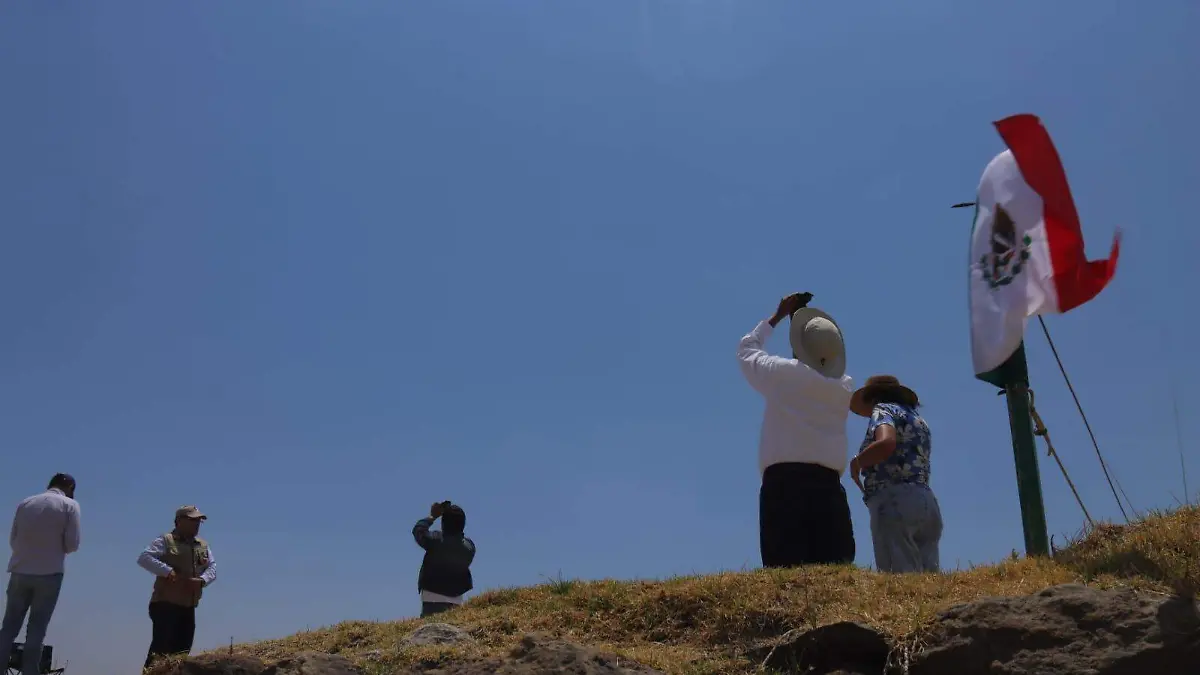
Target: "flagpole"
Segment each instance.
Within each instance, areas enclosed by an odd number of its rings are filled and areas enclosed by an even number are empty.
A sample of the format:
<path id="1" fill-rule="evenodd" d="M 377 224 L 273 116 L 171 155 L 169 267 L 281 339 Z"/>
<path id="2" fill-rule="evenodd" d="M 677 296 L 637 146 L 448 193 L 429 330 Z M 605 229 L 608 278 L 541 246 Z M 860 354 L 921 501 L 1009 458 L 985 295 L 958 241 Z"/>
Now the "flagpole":
<path id="1" fill-rule="evenodd" d="M 1050 550 L 1029 394 L 1029 374 L 1023 339 L 1015 352 L 998 368 L 976 378 L 1003 389 L 1000 393 L 1006 397 L 1025 547 L 1027 556 L 1049 556 Z M 975 202 L 965 202 L 952 206 L 956 208 L 975 206 Z"/>
<path id="2" fill-rule="evenodd" d="M 1041 481 L 1030 404 L 1027 360 L 1023 340 L 1018 349 L 1000 369 L 1001 381 L 992 383 L 1002 387 L 1007 403 L 1025 545 L 1027 556 L 1049 556 L 1050 552 Z"/>

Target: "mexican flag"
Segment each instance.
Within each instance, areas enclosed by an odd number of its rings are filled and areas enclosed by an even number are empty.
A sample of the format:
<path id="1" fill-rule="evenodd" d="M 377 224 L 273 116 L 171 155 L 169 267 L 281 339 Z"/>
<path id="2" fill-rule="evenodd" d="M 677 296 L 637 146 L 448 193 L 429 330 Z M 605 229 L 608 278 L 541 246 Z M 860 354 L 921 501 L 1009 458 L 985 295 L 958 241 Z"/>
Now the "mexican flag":
<path id="1" fill-rule="evenodd" d="M 1024 113 L 994 123 L 1007 148 L 987 165 L 979 184 L 970 247 L 969 299 L 973 364 L 977 378 L 1001 387 L 1007 378 L 1005 365 L 1022 344 L 1026 320 L 1034 315 L 1064 313 L 1094 298 L 1108 283 L 1114 274 L 1119 252 L 1120 232 L 1115 235 L 1108 260 L 1087 261 L 1079 220 L 1061 161 L 1050 137 L 1038 118 Z"/>

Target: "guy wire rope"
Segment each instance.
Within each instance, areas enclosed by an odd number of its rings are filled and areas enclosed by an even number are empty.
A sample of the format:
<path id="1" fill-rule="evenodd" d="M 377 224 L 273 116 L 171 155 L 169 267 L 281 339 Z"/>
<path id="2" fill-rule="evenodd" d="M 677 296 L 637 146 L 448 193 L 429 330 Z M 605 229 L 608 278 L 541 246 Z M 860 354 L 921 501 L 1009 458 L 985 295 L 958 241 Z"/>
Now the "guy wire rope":
<path id="1" fill-rule="evenodd" d="M 1029 388 L 1030 412 L 1035 425 L 1034 435 L 1043 437 L 1046 442 L 1048 455 L 1054 458 L 1083 513 L 1088 523 L 1089 527 L 1094 528 L 1095 524 L 1093 520 L 1067 471 L 1063 462 L 1056 451 L 1051 440 L 1048 430 L 1036 409 L 1034 391 Z"/>
<path id="2" fill-rule="evenodd" d="M 1129 517 L 1118 493 L 1117 487 L 1099 448 L 1096 438 L 1067 373 L 1043 318 L 1039 315 L 1038 320 L 1060 370 L 1082 418 L 1109 486 L 1126 522 L 1129 523 Z M 1125 500 L 1129 501 L 1126 495 Z M 1121 493 L 1125 493 L 1122 488 Z"/>

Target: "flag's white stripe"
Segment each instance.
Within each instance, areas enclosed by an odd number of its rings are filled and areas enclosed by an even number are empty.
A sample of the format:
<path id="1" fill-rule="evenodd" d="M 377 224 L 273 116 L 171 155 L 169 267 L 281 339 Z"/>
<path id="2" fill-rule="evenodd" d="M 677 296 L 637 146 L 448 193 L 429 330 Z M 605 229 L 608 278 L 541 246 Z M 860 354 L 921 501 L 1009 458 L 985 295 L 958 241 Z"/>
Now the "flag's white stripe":
<path id="1" fill-rule="evenodd" d="M 971 242 L 970 295 L 972 354 L 976 374 L 986 373 L 1002 365 L 1017 348 L 1022 340 L 1027 318 L 1038 314 L 1058 312 L 1058 304 L 1043 217 L 1043 201 L 1024 180 L 1010 151 L 1005 151 L 993 159 L 985 170 L 979 186 L 977 201 L 978 209 Z M 1018 260 L 1022 250 L 1028 250 L 1029 257 L 1009 284 L 993 288 L 986 280 L 984 259 L 993 260 L 992 243 L 997 240 Z M 1002 204 L 1014 223 L 1013 243 L 991 231 L 997 204 Z M 1023 239 L 1027 236 L 1032 240 L 1026 249 Z"/>

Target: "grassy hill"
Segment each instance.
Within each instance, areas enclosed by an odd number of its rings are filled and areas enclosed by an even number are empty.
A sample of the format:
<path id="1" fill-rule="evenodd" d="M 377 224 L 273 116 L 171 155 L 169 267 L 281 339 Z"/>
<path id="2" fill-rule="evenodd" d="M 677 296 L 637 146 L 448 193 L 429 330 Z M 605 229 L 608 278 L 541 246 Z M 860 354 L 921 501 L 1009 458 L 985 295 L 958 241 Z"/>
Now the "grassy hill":
<path id="1" fill-rule="evenodd" d="M 609 649 L 623 656 L 670 673 L 749 673 L 758 666 L 742 654 L 791 630 L 847 619 L 867 624 L 893 635 L 898 645 L 912 644 L 924 624 L 944 607 L 986 596 L 1030 594 L 1051 585 L 1076 581 L 1103 588 L 1124 587 L 1163 592 L 1200 590 L 1200 508 L 1185 507 L 1175 511 L 1149 515 L 1130 526 L 1103 525 L 1049 559 L 1014 559 L 998 564 L 938 575 L 888 575 L 851 567 L 768 570 L 675 578 L 664 581 L 557 581 L 536 587 L 493 590 L 470 600 L 464 607 L 436 618 L 468 630 L 477 640 L 470 648 L 428 647 L 397 649 L 397 642 L 423 622 L 418 619 L 395 622 L 349 622 L 280 639 L 236 646 L 235 650 L 271 661 L 305 649 L 349 656 L 369 673 L 415 662 L 432 662 L 504 653 L 526 632 L 543 632 L 582 644 Z"/>

